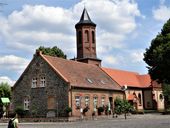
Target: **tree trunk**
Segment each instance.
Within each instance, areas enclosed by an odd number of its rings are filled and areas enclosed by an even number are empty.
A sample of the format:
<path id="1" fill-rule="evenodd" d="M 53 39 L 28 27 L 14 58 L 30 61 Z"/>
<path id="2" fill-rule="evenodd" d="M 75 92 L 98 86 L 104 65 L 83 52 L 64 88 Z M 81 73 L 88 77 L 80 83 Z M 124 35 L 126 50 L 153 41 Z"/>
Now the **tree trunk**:
<path id="1" fill-rule="evenodd" d="M 127 118 L 126 113 L 125 111 L 124 117 L 125 115 L 125 121 Z"/>

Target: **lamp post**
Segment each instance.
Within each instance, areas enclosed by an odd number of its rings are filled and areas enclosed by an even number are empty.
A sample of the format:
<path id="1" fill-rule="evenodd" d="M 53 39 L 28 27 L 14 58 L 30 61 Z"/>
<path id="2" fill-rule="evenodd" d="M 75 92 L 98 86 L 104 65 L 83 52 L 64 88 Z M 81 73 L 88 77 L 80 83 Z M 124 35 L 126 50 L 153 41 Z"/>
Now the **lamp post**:
<path id="1" fill-rule="evenodd" d="M 123 87 L 122 85 L 122 89 L 121 87 L 122 91 L 124 91 L 125 97 L 125 101 L 126 99 L 126 94 L 127 86 L 126 83 Z"/>

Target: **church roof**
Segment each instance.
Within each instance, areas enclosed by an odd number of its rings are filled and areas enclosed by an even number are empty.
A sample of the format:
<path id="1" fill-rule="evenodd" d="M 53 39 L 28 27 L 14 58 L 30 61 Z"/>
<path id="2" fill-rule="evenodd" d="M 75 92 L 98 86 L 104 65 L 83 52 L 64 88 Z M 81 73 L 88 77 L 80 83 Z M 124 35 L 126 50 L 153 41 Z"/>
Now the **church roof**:
<path id="1" fill-rule="evenodd" d="M 127 71 L 115 69 L 103 68 L 102 68 L 111 78 L 112 76 L 112 79 L 116 81 L 119 85 L 123 86 L 128 85 L 126 86 L 130 87 L 145 88 L 150 87 L 151 83 L 151 79 L 149 75 L 148 74 L 142 75 L 139 74 L 139 73 Z"/>
<path id="2" fill-rule="evenodd" d="M 121 90 L 120 86 L 99 67 L 95 65 L 83 63 L 75 61 L 65 59 L 41 54 L 39 55 L 52 67 L 54 71 L 58 74 L 67 82 L 73 87 L 74 87 L 97 89 L 116 90 Z"/>
<path id="3" fill-rule="evenodd" d="M 76 27 L 80 25 L 89 25 L 96 26 L 96 24 L 92 22 L 88 13 L 85 7 L 81 16 L 80 21 L 74 26 Z"/>

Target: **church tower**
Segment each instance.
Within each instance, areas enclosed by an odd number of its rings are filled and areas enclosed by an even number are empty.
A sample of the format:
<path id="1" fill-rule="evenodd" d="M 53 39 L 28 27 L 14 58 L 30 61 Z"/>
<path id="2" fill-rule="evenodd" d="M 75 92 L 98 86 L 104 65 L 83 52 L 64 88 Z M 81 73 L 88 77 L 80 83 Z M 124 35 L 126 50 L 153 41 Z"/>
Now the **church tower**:
<path id="1" fill-rule="evenodd" d="M 97 59 L 96 50 L 96 33 L 95 28 L 96 30 L 96 24 L 92 22 L 90 18 L 86 9 L 85 7 L 84 9 L 79 22 L 75 25 L 76 31 L 77 47 L 77 61 L 78 61 L 86 63 L 94 64 L 100 66 L 101 66 L 101 60 L 99 59 Z"/>

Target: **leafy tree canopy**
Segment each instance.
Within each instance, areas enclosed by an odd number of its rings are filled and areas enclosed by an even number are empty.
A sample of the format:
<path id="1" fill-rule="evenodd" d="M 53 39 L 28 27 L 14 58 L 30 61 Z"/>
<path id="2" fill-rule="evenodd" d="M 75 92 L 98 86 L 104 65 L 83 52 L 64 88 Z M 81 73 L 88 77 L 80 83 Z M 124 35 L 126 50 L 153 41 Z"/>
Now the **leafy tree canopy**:
<path id="1" fill-rule="evenodd" d="M 4 82 L 0 83 L 0 97 L 6 97 L 11 98 L 11 88 L 9 84 L 7 83 L 2 83 Z"/>
<path id="2" fill-rule="evenodd" d="M 129 113 L 133 108 L 128 101 L 124 99 L 116 98 L 114 102 L 115 106 L 114 110 L 116 114 L 119 114 L 124 113 L 125 120 L 127 117 L 127 113 Z"/>
<path id="3" fill-rule="evenodd" d="M 61 49 L 56 46 L 52 47 L 53 48 L 41 46 L 36 50 L 42 51 L 42 54 L 48 55 L 52 56 L 59 57 L 66 59 L 67 57 Z"/>
<path id="4" fill-rule="evenodd" d="M 164 98 L 165 104 L 165 108 L 166 110 L 170 108 L 170 85 L 168 84 L 163 84 L 162 87 Z"/>
<path id="5" fill-rule="evenodd" d="M 150 75 L 153 80 L 159 80 L 157 81 L 161 83 L 165 83 L 169 84 L 170 82 L 170 18 L 164 25 L 161 31 L 161 33 L 157 33 L 159 34 L 151 41 L 151 45 L 148 49 L 147 47 L 145 54 L 144 52 L 144 60 L 148 65 L 148 70 Z"/>

